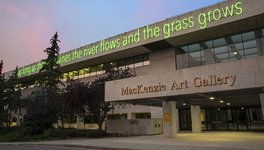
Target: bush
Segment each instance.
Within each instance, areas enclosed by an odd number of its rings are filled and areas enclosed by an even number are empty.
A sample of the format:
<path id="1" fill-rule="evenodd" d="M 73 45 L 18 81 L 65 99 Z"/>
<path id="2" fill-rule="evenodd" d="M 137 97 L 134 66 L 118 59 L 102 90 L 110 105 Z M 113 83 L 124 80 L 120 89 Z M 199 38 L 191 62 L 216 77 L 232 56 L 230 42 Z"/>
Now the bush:
<path id="1" fill-rule="evenodd" d="M 95 138 L 104 137 L 108 135 L 103 131 L 100 132 L 99 130 L 83 130 L 71 128 L 61 128 L 45 130 L 42 134 L 38 135 L 24 134 L 26 133 L 20 132 L 20 127 L 14 127 L 10 128 L 0 128 L 0 142 L 6 142 L 25 141 L 32 141 L 55 140 L 69 138 Z"/>

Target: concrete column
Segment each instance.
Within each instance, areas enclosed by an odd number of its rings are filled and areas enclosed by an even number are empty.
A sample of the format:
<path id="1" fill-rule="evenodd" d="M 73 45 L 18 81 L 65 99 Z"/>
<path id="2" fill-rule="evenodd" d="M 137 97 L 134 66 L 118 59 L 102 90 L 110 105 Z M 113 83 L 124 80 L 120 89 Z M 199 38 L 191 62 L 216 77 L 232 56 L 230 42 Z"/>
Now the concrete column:
<path id="1" fill-rule="evenodd" d="M 177 121 L 178 123 L 177 115 L 176 102 L 174 101 L 164 101 L 163 103 L 162 101 L 163 109 L 163 127 L 164 137 L 170 138 L 172 137 L 176 137 L 177 133 Z"/>
<path id="2" fill-rule="evenodd" d="M 202 131 L 201 116 L 200 118 L 201 111 L 200 106 L 196 105 L 191 105 L 191 112 L 192 128 L 192 132 L 195 133 L 199 133 Z"/>
<path id="3" fill-rule="evenodd" d="M 264 94 L 260 94 L 260 99 L 262 112 L 263 117 L 264 119 Z"/>

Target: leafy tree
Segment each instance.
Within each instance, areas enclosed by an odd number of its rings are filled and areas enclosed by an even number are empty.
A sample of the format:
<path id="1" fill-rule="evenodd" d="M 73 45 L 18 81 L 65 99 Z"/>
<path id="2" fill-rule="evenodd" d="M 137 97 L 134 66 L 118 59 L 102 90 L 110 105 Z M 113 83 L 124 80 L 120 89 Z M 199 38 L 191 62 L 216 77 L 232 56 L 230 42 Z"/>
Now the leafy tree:
<path id="1" fill-rule="evenodd" d="M 69 118 L 74 117 L 72 116 L 76 115 L 80 117 L 84 117 L 85 116 L 87 112 L 86 107 L 86 103 L 87 99 L 89 96 L 89 87 L 90 83 L 81 82 L 80 80 L 73 80 L 71 79 L 67 81 L 67 85 L 63 93 L 63 108 L 64 116 L 67 116 L 62 118 L 64 118 L 68 117 Z M 84 124 L 85 126 L 85 121 Z"/>
<path id="2" fill-rule="evenodd" d="M 8 118 L 7 125 L 9 128 L 11 121 L 11 113 L 13 112 L 17 112 L 15 111 L 20 110 L 21 102 L 20 98 L 21 94 L 20 84 L 19 82 L 17 72 L 18 74 L 18 67 L 16 67 L 16 68 L 13 72 L 9 77 L 6 83 L 5 90 L 6 90 L 5 92 L 6 96 L 4 101 L 7 107 L 8 115 L 7 119 Z"/>
<path id="3" fill-rule="evenodd" d="M 4 90 L 5 92 L 4 88 L 5 89 L 4 87 L 5 83 L 4 75 L 2 71 L 3 69 L 3 60 L 1 60 L 0 65 L 0 127 L 2 126 L 5 121 L 6 117 L 5 118 L 5 113 L 6 113 L 4 109 L 5 105 L 4 100 L 5 95 Z"/>
<path id="4" fill-rule="evenodd" d="M 60 81 L 61 72 L 59 70 L 59 64 L 57 63 L 60 47 L 59 49 L 58 43 L 59 42 L 57 31 L 50 41 L 51 46 L 43 50 L 48 54 L 47 59 L 41 60 L 45 62 L 40 72 L 41 76 L 38 80 L 40 84 L 40 86 L 37 91 L 33 93 L 29 99 L 28 112 L 24 119 L 23 126 L 26 130 L 30 131 L 30 133 L 35 134 L 41 134 L 45 130 L 53 127 L 53 125 L 57 120 L 61 112 L 61 98 L 60 89 L 58 88 Z"/>
<path id="5" fill-rule="evenodd" d="M 46 129 L 53 128 L 53 121 L 57 119 L 55 114 L 56 112 L 56 110 L 49 101 L 46 96 L 47 94 L 47 90 L 44 86 L 40 86 L 37 90 L 33 92 L 29 98 L 27 114 L 24 116 L 24 120 L 22 125 L 23 129 L 23 132 L 27 134 L 43 134 L 43 133 Z"/>
<path id="6" fill-rule="evenodd" d="M 135 76 L 135 72 L 129 68 L 125 69 L 121 69 L 111 70 L 104 76 L 100 77 L 90 84 L 90 96 L 88 97 L 88 101 L 86 102 L 87 108 L 90 113 L 90 114 L 94 116 L 95 120 L 99 127 L 99 131 L 102 131 L 102 125 L 106 118 L 107 112 L 111 111 L 113 109 L 113 105 L 111 103 L 107 102 L 105 102 L 105 82 L 109 81 L 114 80 L 132 77 Z"/>

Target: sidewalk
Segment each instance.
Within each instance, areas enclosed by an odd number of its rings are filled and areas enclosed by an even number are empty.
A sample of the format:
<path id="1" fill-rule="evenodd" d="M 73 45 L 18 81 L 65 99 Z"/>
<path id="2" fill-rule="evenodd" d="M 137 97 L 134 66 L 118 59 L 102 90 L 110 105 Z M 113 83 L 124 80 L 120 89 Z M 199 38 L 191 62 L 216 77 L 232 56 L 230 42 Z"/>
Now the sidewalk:
<path id="1" fill-rule="evenodd" d="M 206 132 L 198 134 L 188 133 L 178 133 L 177 138 L 165 138 L 161 135 L 149 136 L 121 137 L 104 138 L 94 139 L 75 139 L 54 141 L 38 142 L 32 142 L 4 143 L 0 144 L 30 144 L 56 146 L 79 147 L 84 147 L 98 149 L 121 150 L 183 150 L 237 150 L 262 150 L 264 147 L 264 133 L 244 132 Z"/>

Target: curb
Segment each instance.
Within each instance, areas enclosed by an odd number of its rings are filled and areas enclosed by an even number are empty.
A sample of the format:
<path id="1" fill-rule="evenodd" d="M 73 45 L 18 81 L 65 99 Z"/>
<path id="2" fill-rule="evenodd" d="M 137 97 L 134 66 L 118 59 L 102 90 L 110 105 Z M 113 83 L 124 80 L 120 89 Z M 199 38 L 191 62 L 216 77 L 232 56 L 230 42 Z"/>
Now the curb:
<path id="1" fill-rule="evenodd" d="M 87 148 L 101 150 L 139 150 L 137 149 L 132 149 L 124 148 L 104 147 L 97 146 L 81 145 L 65 144 L 53 144 L 37 143 L 34 144 L 33 142 L 32 144 L 28 143 L 2 143 L 5 145 L 33 145 L 44 146 L 57 147 L 55 146 L 62 147 L 66 147 L 81 148 Z M 0 145 L 2 144 L 1 142 Z"/>

